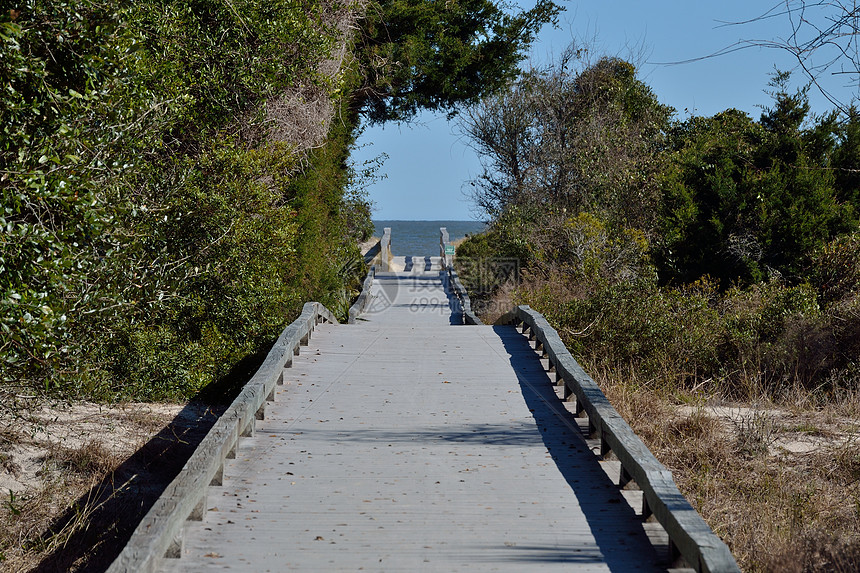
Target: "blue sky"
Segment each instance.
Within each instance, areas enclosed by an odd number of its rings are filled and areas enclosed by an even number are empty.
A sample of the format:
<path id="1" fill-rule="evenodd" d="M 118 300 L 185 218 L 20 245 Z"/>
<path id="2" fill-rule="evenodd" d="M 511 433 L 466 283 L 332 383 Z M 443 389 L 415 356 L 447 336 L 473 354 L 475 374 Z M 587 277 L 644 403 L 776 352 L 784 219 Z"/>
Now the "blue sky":
<path id="1" fill-rule="evenodd" d="M 595 39 L 597 53 L 641 60 L 639 77 L 650 85 L 661 102 L 673 106 L 682 120 L 692 114 L 709 116 L 732 107 L 745 111 L 757 119 L 761 112 L 760 105 L 769 105 L 768 80 L 775 67 L 792 70 L 796 63 L 789 54 L 776 49 L 748 48 L 724 55 L 676 65 L 665 63 L 695 59 L 721 51 L 743 40 L 773 40 L 786 37 L 791 29 L 786 15 L 744 25 L 726 25 L 722 23 L 744 21 L 760 15 L 776 4 L 774 0 L 725 0 L 721 2 L 602 0 L 556 2 L 568 9 L 561 16 L 558 29 L 544 28 L 527 61 L 539 65 L 550 61 L 574 40 Z M 468 220 L 474 218 L 472 205 L 464 192 L 464 183 L 481 172 L 478 158 L 456 131 L 456 122 L 449 122 L 442 116 L 423 114 L 415 124 L 378 126 L 367 129 L 358 141 L 359 148 L 352 155 L 357 166 L 383 153 L 389 155 L 381 170 L 387 177 L 369 188 L 375 219 L 432 220 Z M 810 96 L 813 112 L 824 112 L 832 107 L 823 96 L 811 89 Z M 836 82 L 829 87 L 847 100 L 851 91 Z M 796 78 L 798 86 L 803 77 L 798 73 Z"/>

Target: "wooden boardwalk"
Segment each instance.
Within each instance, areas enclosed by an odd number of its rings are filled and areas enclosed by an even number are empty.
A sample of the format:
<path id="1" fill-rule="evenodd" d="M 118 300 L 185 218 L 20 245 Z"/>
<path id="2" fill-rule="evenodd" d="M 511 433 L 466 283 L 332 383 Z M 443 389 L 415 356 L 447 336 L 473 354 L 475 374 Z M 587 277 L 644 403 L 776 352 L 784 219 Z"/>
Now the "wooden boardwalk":
<path id="1" fill-rule="evenodd" d="M 181 559 L 164 559 L 165 571 L 517 571 L 661 571 L 641 524 L 586 444 L 574 419 L 558 399 L 537 355 L 514 327 L 451 326 L 451 305 L 439 272 L 413 268 L 400 273 L 380 273 L 373 286 L 375 299 L 359 325 L 320 325 L 286 374 L 254 437 L 243 439 L 234 460 L 228 460 L 222 485 L 210 487 L 204 520 L 187 523 Z"/>

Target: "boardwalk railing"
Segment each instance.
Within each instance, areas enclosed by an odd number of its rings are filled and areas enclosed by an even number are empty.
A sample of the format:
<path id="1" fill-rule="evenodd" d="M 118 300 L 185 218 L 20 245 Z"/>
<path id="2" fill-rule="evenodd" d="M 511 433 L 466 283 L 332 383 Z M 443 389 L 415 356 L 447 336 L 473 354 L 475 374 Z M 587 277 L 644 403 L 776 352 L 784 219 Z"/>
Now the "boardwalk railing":
<path id="1" fill-rule="evenodd" d="M 187 520 L 202 520 L 205 510 L 209 485 L 222 485 L 225 460 L 235 457 L 240 437 L 253 435 L 256 420 L 263 419 L 266 402 L 274 400 L 274 386 L 283 383 L 283 370 L 292 365 L 293 356 L 298 354 L 300 345 L 306 345 L 316 325 L 321 322 L 337 323 L 336 317 L 320 303 L 313 302 L 304 304 L 302 314 L 283 331 L 258 370 L 202 441 L 178 475 L 162 494 L 137 527 L 125 548 L 108 569 L 109 573 L 132 573 L 156 571 L 162 558 L 178 558 L 181 554 L 183 527 Z"/>
<path id="2" fill-rule="evenodd" d="M 670 556 L 673 561 L 679 555 L 700 573 L 739 572 L 739 568 L 731 552 L 678 490 L 671 473 L 654 456 L 621 416 L 611 405 L 597 385 L 569 353 L 555 330 L 541 314 L 526 306 L 519 306 L 500 318 L 496 324 L 522 325 L 522 330 L 532 340 L 536 340 L 536 349 L 548 358 L 551 371 L 555 370 L 556 384 L 564 387 L 563 394 L 566 400 L 575 400 L 577 415 L 587 414 L 589 434 L 599 436 L 601 455 L 605 457 L 612 453 L 621 463 L 620 487 L 636 486 L 643 491 L 643 517 L 653 517 L 662 525 L 669 537 Z"/>
<path id="3" fill-rule="evenodd" d="M 388 272 L 390 270 L 391 252 L 391 228 L 386 227 L 384 230 L 383 235 L 380 241 L 380 271 Z"/>
<path id="4" fill-rule="evenodd" d="M 348 314 L 348 324 L 355 324 L 358 316 L 366 310 L 372 301 L 371 290 L 372 284 L 375 276 L 376 266 L 371 266 L 363 283 L 362 290 L 355 302 L 349 309 Z"/>
<path id="5" fill-rule="evenodd" d="M 379 255 L 381 251 L 381 240 L 375 243 L 363 256 L 364 264 L 371 264 Z"/>
<path id="6" fill-rule="evenodd" d="M 453 267 L 453 260 L 455 249 L 449 240 L 449 235 L 445 227 L 440 227 L 440 254 L 442 262 L 442 268 L 447 273 L 449 285 L 460 306 L 460 311 L 463 317 L 464 324 L 469 325 L 483 325 L 482 321 L 472 311 L 470 299 L 466 290 Z"/>

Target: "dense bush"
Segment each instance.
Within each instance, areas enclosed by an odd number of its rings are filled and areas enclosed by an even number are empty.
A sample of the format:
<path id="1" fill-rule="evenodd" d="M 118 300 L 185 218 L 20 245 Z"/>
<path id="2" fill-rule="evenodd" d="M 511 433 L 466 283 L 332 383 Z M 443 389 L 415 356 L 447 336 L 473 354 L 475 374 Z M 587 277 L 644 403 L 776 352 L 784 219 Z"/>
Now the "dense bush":
<path id="1" fill-rule="evenodd" d="M 103 389 L 86 388 L 87 393 L 157 398 L 185 396 L 224 376 L 245 357 L 261 352 L 308 299 L 319 300 L 343 317 L 361 269 L 358 249 L 346 226 L 346 214 L 339 211 L 342 186 L 343 141 L 334 140 L 314 154 L 309 171 L 303 176 L 283 178 L 279 185 L 265 180 L 274 162 L 286 159 L 281 145 L 236 154 L 229 150 L 210 156 L 202 166 L 207 176 L 195 174 L 173 193 L 176 202 L 167 213 L 171 228 L 158 233 L 164 244 L 151 244 L 138 255 L 152 257 L 146 268 L 157 268 L 159 256 L 184 248 L 177 256 L 186 275 L 170 292 L 152 292 L 155 281 L 143 279 L 133 308 L 107 322 L 108 342 L 98 363 Z M 209 192 L 200 186 L 217 183 Z"/>
<path id="2" fill-rule="evenodd" d="M 154 399 L 188 395 L 227 373 L 244 358 L 261 350 L 296 313 L 302 301 L 315 297 L 342 312 L 355 273 L 350 272 L 358 255 L 353 236 L 366 231 L 369 212 L 361 196 L 344 197 L 346 162 L 355 116 L 345 115 L 328 143 L 307 160 L 292 142 L 269 141 L 267 135 L 275 126 L 266 106 L 286 89 L 302 84 L 334 97 L 349 90 L 358 74 L 318 75 L 318 65 L 341 38 L 335 28 L 350 18 L 350 11 L 311 0 L 299 3 L 276 0 L 157 0 L 137 2 L 98 0 L 26 2 L 0 15 L 0 70 L 5 88 L 0 94 L 2 226 L 0 237 L 0 348 L 3 356 L 0 377 L 6 386 L 39 385 L 54 393 L 107 399 L 116 396 Z"/>
<path id="3" fill-rule="evenodd" d="M 809 107 L 804 92 L 789 94 L 783 88 L 775 94 L 774 108 L 766 110 L 759 123 L 738 110 L 728 110 L 710 118 L 694 117 L 674 127 L 670 134 L 669 160 L 662 177 L 664 197 L 657 262 L 664 282 L 695 280 L 704 275 L 719 279 L 723 289 L 735 282 L 754 283 L 772 275 L 785 277 L 791 281 L 801 280 L 813 252 L 836 236 L 857 228 L 856 190 L 838 186 L 856 184 L 854 180 L 833 175 L 844 172 L 838 163 L 847 161 L 849 146 L 857 146 L 848 134 L 856 130 L 848 122 L 847 131 L 840 129 L 832 113 L 809 124 Z"/>
<path id="4" fill-rule="evenodd" d="M 860 293 L 860 233 L 855 233 L 838 237 L 814 253 L 810 274 L 811 278 L 818 287 L 823 301 L 829 303 L 841 301 Z"/>
<path id="5" fill-rule="evenodd" d="M 801 393 L 811 400 L 827 400 L 845 384 L 853 384 L 850 377 L 856 372 L 860 350 L 860 307 L 857 303 L 821 309 L 815 291 L 807 285 L 788 287 L 775 281 L 721 292 L 711 283 L 702 282 L 679 288 L 660 287 L 649 281 L 624 282 L 588 291 L 580 286 L 567 283 L 563 273 L 540 279 L 526 273 L 526 279 L 515 293 L 514 303 L 529 305 L 546 315 L 575 355 L 582 360 L 588 370 L 623 372 L 657 390 L 672 393 L 678 390 L 716 393 L 728 398 L 754 400 L 766 397 L 776 400 L 793 399 Z"/>
<path id="6" fill-rule="evenodd" d="M 461 244 L 457 263 L 468 287 L 488 282 L 471 280 L 472 269 L 489 267 L 474 260 L 513 256 L 522 268 L 520 284 L 490 281 L 478 301 L 530 305 L 546 315 L 578 357 L 591 369 L 627 373 L 638 381 L 671 392 L 681 389 L 720 393 L 726 397 L 786 399 L 800 394 L 822 400 L 845 387 L 854 387 L 860 359 L 860 274 L 860 250 L 857 238 L 857 112 L 810 117 L 805 92 L 787 93 L 785 73 L 774 77 L 774 103 L 757 122 L 738 110 L 671 123 L 649 89 L 636 79 L 631 66 L 608 58 L 570 75 L 566 58 L 557 68 L 528 76 L 472 110 L 465 125 L 475 147 L 485 155 L 485 173 L 474 183 L 476 204 L 493 218 L 488 231 Z"/>
<path id="7" fill-rule="evenodd" d="M 60 368 L 72 346 L 71 324 L 81 298 L 73 284 L 82 282 L 98 261 L 91 252 L 93 241 L 113 222 L 103 187 L 109 173 L 119 175 L 127 169 L 123 162 L 109 162 L 94 149 L 113 145 L 111 130 L 94 129 L 107 121 L 108 112 L 118 100 L 111 94 L 111 81 L 119 73 L 109 60 L 120 61 L 125 37 L 119 16 L 94 1 L 74 2 L 27 2 L 17 10 L 0 14 L 0 76 L 5 87 L 0 94 L 0 121 L 3 127 L 0 151 L 2 212 L 0 216 L 0 301 L 2 305 L 0 347 L 4 383 L 33 368 L 49 371 Z M 116 114 L 122 114 L 126 106 L 117 106 Z"/>

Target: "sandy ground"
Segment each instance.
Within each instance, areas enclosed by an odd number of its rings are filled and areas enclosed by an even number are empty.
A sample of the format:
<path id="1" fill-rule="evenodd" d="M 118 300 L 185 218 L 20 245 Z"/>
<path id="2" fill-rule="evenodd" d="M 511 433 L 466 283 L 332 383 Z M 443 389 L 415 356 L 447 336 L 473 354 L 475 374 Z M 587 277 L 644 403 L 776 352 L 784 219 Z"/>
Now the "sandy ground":
<path id="1" fill-rule="evenodd" d="M 70 405 L 45 406 L 13 420 L 4 420 L 0 429 L 0 492 L 7 495 L 10 490 L 16 494 L 40 486 L 40 477 L 50 453 L 58 448 L 77 449 L 96 439 L 116 457 L 128 457 L 181 412 L 184 406 L 176 404 L 148 404 L 130 403 L 112 407 L 84 402 Z"/>
<path id="2" fill-rule="evenodd" d="M 813 411 L 797 412 L 772 407 L 736 406 L 721 405 L 717 406 L 681 406 L 678 413 L 689 416 L 697 413 L 717 418 L 727 435 L 736 436 L 746 433 L 754 433 L 761 438 L 770 455 L 791 454 L 802 454 L 855 440 L 860 436 L 860 422 L 854 419 L 838 417 Z"/>
<path id="3" fill-rule="evenodd" d="M 128 403 L 108 406 L 85 402 L 34 405 L 31 400 L 26 407 L 5 408 L 0 416 L 0 499 L 5 500 L 0 506 L 0 572 L 37 570 L 42 572 L 104 570 L 113 560 L 139 520 L 174 477 L 217 419 L 223 408 L 214 409 L 202 403 L 174 404 Z"/>

